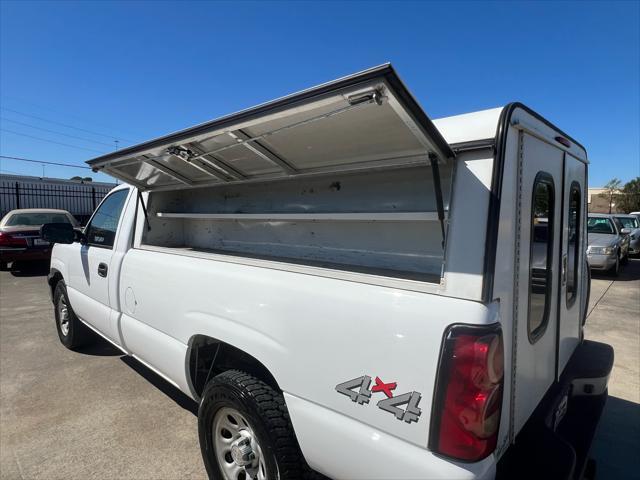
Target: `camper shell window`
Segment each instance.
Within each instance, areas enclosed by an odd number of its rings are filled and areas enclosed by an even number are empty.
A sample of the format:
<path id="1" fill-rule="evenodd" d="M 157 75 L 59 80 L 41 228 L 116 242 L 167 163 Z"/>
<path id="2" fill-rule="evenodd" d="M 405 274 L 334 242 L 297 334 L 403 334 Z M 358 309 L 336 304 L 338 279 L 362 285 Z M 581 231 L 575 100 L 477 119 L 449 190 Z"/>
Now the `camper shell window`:
<path id="1" fill-rule="evenodd" d="M 553 177 L 545 172 L 539 172 L 536 177 L 533 188 L 531 214 L 531 232 L 529 266 L 529 295 L 528 318 L 528 335 L 531 343 L 535 343 L 545 332 L 549 319 L 552 282 L 552 272 L 554 232 L 554 220 L 553 216 L 555 197 Z"/>

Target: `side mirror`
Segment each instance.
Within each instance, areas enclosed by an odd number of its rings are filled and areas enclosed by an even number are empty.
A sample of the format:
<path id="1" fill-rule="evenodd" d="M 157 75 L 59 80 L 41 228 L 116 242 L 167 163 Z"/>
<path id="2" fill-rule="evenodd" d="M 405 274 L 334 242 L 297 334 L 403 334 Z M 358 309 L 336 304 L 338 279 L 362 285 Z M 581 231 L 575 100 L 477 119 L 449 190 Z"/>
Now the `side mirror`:
<path id="1" fill-rule="evenodd" d="M 73 226 L 69 223 L 49 223 L 41 226 L 40 231 L 40 237 L 43 239 L 52 243 L 71 244 L 76 240 L 76 232 Z"/>
<path id="2" fill-rule="evenodd" d="M 84 245 L 87 243 L 87 238 L 84 233 L 84 227 L 75 227 L 74 230 L 74 234 L 75 236 L 74 241 L 77 241 Z"/>
<path id="3" fill-rule="evenodd" d="M 622 228 L 620 232 L 621 232 L 621 234 L 625 235 L 629 235 L 631 232 L 631 230 L 627 228 Z"/>

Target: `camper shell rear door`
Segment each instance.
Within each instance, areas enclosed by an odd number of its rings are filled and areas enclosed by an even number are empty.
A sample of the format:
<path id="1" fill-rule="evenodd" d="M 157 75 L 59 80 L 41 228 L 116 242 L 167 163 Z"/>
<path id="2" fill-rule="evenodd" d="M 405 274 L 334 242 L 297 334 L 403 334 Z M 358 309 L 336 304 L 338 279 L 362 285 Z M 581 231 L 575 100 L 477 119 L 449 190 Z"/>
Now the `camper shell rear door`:
<path id="1" fill-rule="evenodd" d="M 580 340 L 580 329 L 577 323 L 585 293 L 584 282 L 579 281 L 585 251 L 578 246 L 584 242 L 584 221 L 570 242 L 571 228 L 568 216 L 576 214 L 568 189 L 575 185 L 584 193 L 586 186 L 587 157 L 584 147 L 522 104 L 513 104 L 505 107 L 498 129 L 494 184 L 500 187 L 490 220 L 496 232 L 500 232 L 493 251 L 495 267 L 484 283 L 493 287 L 493 297 L 501 300 L 503 317 L 514 319 L 502 325 L 505 338 L 510 338 L 511 348 L 505 352 L 506 379 L 511 377 L 511 382 L 505 384 L 504 411 L 511 413 L 502 417 L 498 457 L 515 438 L 561 373 Z M 575 302 L 567 304 L 567 268 L 573 272 Z M 584 217 L 584 197 L 582 197 L 577 215 Z M 574 257 L 569 265 L 569 254 Z"/>

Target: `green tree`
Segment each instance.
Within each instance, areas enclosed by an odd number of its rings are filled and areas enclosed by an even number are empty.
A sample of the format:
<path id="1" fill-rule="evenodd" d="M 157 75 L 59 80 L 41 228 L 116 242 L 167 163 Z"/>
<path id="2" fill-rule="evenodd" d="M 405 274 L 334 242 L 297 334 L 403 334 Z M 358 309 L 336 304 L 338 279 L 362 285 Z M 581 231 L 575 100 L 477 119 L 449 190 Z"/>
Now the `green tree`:
<path id="1" fill-rule="evenodd" d="M 621 211 L 628 213 L 634 211 L 640 211 L 640 177 L 636 177 L 625 184 L 617 198 L 617 205 Z"/>
<path id="2" fill-rule="evenodd" d="M 604 188 L 607 192 L 609 197 L 609 214 L 613 213 L 612 212 L 612 207 L 614 196 L 620 189 L 622 183 L 619 179 L 614 177 L 614 178 L 610 180 L 607 184 L 605 184 Z"/>

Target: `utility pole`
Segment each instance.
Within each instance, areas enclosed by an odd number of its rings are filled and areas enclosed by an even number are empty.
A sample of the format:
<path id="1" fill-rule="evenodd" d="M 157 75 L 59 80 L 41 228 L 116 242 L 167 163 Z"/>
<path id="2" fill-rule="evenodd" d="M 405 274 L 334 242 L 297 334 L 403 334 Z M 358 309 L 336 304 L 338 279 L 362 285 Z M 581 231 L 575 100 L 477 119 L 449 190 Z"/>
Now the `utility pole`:
<path id="1" fill-rule="evenodd" d="M 115 139 L 117 140 L 114 140 L 115 146 L 115 151 L 118 151 L 119 145 L 119 140 Z"/>

